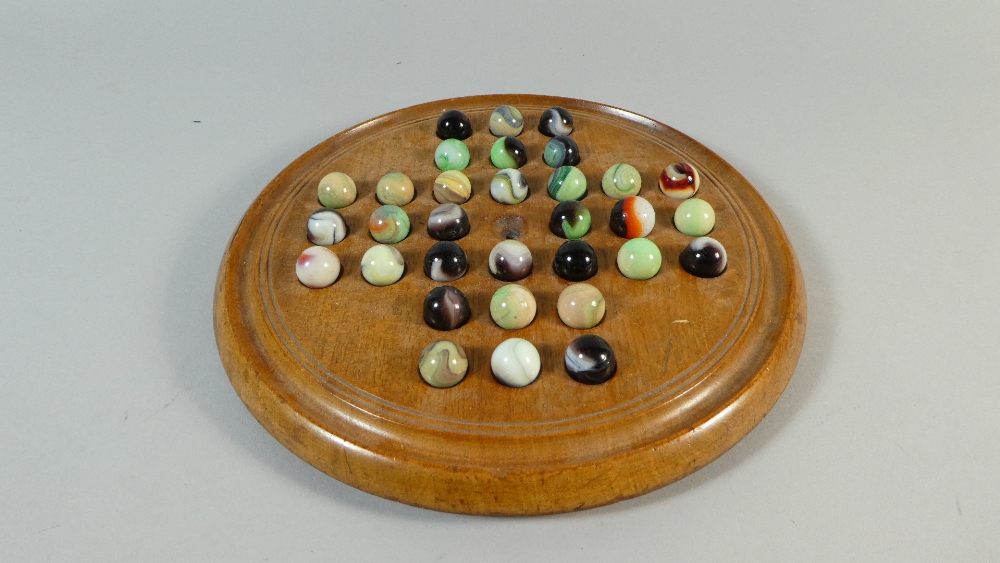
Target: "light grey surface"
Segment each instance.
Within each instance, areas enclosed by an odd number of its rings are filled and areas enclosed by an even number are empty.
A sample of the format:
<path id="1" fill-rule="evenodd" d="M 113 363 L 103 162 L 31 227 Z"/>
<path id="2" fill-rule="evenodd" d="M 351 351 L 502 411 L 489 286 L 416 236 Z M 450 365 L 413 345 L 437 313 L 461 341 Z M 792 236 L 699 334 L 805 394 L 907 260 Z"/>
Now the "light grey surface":
<path id="1" fill-rule="evenodd" d="M 998 4 L 905 2 L 666 4 L 661 2 L 600 4 L 511 2 L 478 6 L 464 3 L 186 3 L 7 2 L 0 13 L 0 561 L 510 561 L 514 560 L 965 561 L 1000 560 L 1000 451 L 997 217 L 1000 212 L 1000 41 Z M 375 498 L 334 481 L 298 460 L 261 429 L 234 394 L 217 357 L 210 319 L 218 261 L 240 216 L 268 181 L 303 151 L 340 130 L 387 111 L 440 98 L 507 91 L 578 97 L 620 106 L 672 125 L 707 145 L 735 165 L 774 207 L 798 252 L 809 292 L 809 330 L 799 369 L 777 407 L 745 440 L 708 467 L 673 485 L 631 501 L 581 513 L 529 519 L 476 518 L 434 513 Z"/>

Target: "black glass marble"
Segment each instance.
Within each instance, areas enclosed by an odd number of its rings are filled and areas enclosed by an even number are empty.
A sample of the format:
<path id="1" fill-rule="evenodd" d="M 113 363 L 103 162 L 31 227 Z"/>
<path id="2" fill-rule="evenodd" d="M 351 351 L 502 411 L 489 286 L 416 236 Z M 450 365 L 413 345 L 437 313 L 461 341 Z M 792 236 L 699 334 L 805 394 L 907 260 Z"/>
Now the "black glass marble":
<path id="1" fill-rule="evenodd" d="M 579 201 L 572 200 L 558 203 L 550 217 L 549 228 L 552 233 L 562 238 L 574 240 L 582 237 L 589 232 L 591 221 L 591 215 L 587 207 Z"/>
<path id="2" fill-rule="evenodd" d="M 454 281 L 464 276 L 468 269 L 468 259 L 464 250 L 456 243 L 448 241 L 443 241 L 433 244 L 424 257 L 424 272 L 430 279 L 440 282 L 449 282 Z"/>
<path id="3" fill-rule="evenodd" d="M 450 241 L 461 239 L 469 233 L 471 227 L 471 223 L 467 214 L 461 206 L 448 202 L 433 209 L 428 217 L 427 230 L 429 235 L 437 240 Z"/>
<path id="4" fill-rule="evenodd" d="M 503 141 L 504 147 L 504 151 L 514 160 L 516 164 L 515 168 L 519 168 L 525 165 L 528 160 L 527 153 L 524 145 L 517 137 L 505 136 Z"/>
<path id="5" fill-rule="evenodd" d="M 591 385 L 604 383 L 613 377 L 617 370 L 617 362 L 613 349 L 604 339 L 596 335 L 587 334 L 574 339 L 568 347 L 564 359 L 565 368 L 570 377 L 578 382 Z"/>
<path id="6" fill-rule="evenodd" d="M 564 243 L 557 249 L 553 263 L 553 269 L 558 276 L 566 280 L 576 282 L 587 280 L 594 276 L 598 270 L 598 264 L 596 252 L 590 244 L 581 240 L 571 240 Z"/>
<path id="7" fill-rule="evenodd" d="M 539 122 L 538 131 L 544 135 L 551 137 L 562 135 L 570 135 L 573 130 L 573 119 L 570 113 L 562 107 L 554 106 L 544 111 Z"/>
<path id="8" fill-rule="evenodd" d="M 423 316 L 426 323 L 433 328 L 444 331 L 457 329 L 467 323 L 471 316 L 471 311 L 468 301 L 463 293 L 453 286 L 440 286 L 431 290 L 425 298 Z"/>
<path id="9" fill-rule="evenodd" d="M 436 133 L 440 139 L 455 139 L 464 140 L 472 135 L 472 128 L 470 120 L 462 111 L 453 109 L 444 112 L 438 119 Z"/>
<path id="10" fill-rule="evenodd" d="M 683 269 L 692 275 L 703 278 L 713 278 L 719 276 L 727 269 L 727 255 L 723 246 L 716 240 L 709 237 L 701 237 L 694 240 L 681 252 L 679 261 Z"/>
<path id="11" fill-rule="evenodd" d="M 580 163 L 581 160 L 579 147 L 573 139 L 565 135 L 559 135 L 549 140 L 544 149 L 543 154 L 543 159 L 548 166 L 555 168 L 562 166 L 574 166 Z"/>

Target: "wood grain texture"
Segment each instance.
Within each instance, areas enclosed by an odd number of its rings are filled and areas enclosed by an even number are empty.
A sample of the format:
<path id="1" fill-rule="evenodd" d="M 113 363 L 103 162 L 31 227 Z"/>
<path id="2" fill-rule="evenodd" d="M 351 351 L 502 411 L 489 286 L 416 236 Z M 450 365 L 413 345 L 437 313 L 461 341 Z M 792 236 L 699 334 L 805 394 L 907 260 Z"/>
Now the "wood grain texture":
<path id="1" fill-rule="evenodd" d="M 712 461 L 749 432 L 775 403 L 795 369 L 805 331 L 805 293 L 795 255 L 776 217 L 752 186 L 725 161 L 697 142 L 664 125 L 620 109 L 575 99 L 505 94 L 444 100 L 400 110 L 346 130 L 311 149 L 278 175 L 252 204 L 233 236 L 218 275 L 214 324 L 221 357 L 236 391 L 263 426 L 296 455 L 335 478 L 376 495 L 431 509 L 472 514 L 540 514 L 588 508 L 639 495 L 674 481 Z M 600 272 L 589 282 L 605 294 L 608 312 L 600 325 L 582 332 L 563 325 L 556 312 L 557 296 L 568 283 L 553 274 L 551 261 L 562 240 L 547 230 L 549 216 L 556 203 L 544 192 L 550 169 L 541 161 L 546 138 L 535 130 L 542 111 L 555 104 L 571 110 L 589 189 L 584 202 L 592 212 L 594 228 L 585 238 L 598 252 Z M 447 333 L 432 330 L 420 318 L 425 295 L 437 284 L 422 274 L 423 254 L 435 241 L 426 234 L 427 215 L 437 205 L 432 196 L 436 118 L 450 107 L 466 111 L 476 132 L 468 140 L 473 197 L 464 206 L 474 227 L 459 243 L 469 255 L 470 273 L 453 284 L 468 296 L 474 313 L 468 325 Z M 663 252 L 663 269 L 649 281 L 631 281 L 616 271 L 615 256 L 624 240 L 612 234 L 607 223 L 614 201 L 600 191 L 603 171 L 618 161 L 630 162 L 642 175 L 642 192 L 658 213 L 651 239 Z M 661 168 L 680 159 L 702 170 L 700 197 L 714 205 L 718 223 L 713 234 L 729 251 L 729 271 L 715 279 L 694 278 L 679 268 L 678 255 L 690 240 L 671 225 L 676 202 L 660 194 L 656 181 Z M 295 258 L 310 245 L 305 236 L 306 217 L 317 208 L 316 187 L 320 178 L 333 170 L 348 173 L 358 185 L 359 200 L 342 211 L 352 233 L 334 248 L 344 267 L 339 280 L 328 289 L 308 290 L 294 277 Z M 360 256 L 374 243 L 367 231 L 367 218 L 378 205 L 373 188 L 383 174 L 398 170 L 411 176 L 417 197 L 405 207 L 413 224 L 410 236 L 396 245 L 408 265 L 401 282 L 381 289 L 367 284 L 360 275 Z M 489 299 L 503 283 L 489 276 L 486 259 L 510 216 L 523 218 L 523 241 L 533 252 L 536 271 L 521 282 L 537 296 L 538 316 L 528 327 L 514 331 L 501 330 L 489 317 Z M 489 114 L 500 104 L 513 104 L 523 112 L 529 162 L 523 169 L 532 192 L 524 203 L 508 207 L 489 198 L 489 183 L 496 170 L 489 161 Z M 569 341 L 583 333 L 599 334 L 616 349 L 619 373 L 604 385 L 584 386 L 566 376 L 562 358 Z M 535 383 L 523 389 L 504 388 L 491 377 L 488 358 L 497 344 L 513 335 L 533 342 L 542 356 L 542 373 Z M 417 359 L 426 344 L 444 337 L 464 346 L 471 364 L 465 381 L 450 389 L 431 389 L 418 376 Z"/>

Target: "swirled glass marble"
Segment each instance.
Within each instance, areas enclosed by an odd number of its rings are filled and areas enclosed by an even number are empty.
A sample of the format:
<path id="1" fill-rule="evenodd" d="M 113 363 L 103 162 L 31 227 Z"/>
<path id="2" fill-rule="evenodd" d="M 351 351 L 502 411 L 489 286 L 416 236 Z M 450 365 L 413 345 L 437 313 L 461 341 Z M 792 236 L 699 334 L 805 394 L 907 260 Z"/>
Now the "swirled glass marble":
<path id="1" fill-rule="evenodd" d="M 341 265 L 336 253 L 322 246 L 313 246 L 303 251 L 297 259 L 295 269 L 297 277 L 302 284 L 310 288 L 323 288 L 331 285 L 338 279 L 341 269 Z"/>
<path id="2" fill-rule="evenodd" d="M 394 247 L 383 244 L 378 244 L 368 249 L 363 255 L 361 263 L 361 272 L 364 279 L 374 286 L 387 286 L 398 282 L 403 276 L 405 269 L 405 264 L 401 253 Z"/>
<path id="3" fill-rule="evenodd" d="M 568 286 L 561 292 L 557 302 L 557 312 L 559 317 L 567 326 L 577 329 L 588 329 L 598 325 L 605 316 L 606 304 L 603 294 L 595 287 L 586 283 L 575 283 Z"/>
<path id="4" fill-rule="evenodd" d="M 562 135 L 569 135 L 572 133 L 574 126 L 573 118 L 569 111 L 559 106 L 555 106 L 543 111 L 539 122 L 538 131 L 544 135 L 551 137 Z"/>
<path id="5" fill-rule="evenodd" d="M 449 203 L 460 204 L 464 203 L 470 199 L 472 191 L 471 181 L 464 173 L 454 170 L 442 172 L 436 179 L 433 186 L 433 193 L 435 200 L 441 203 Z"/>
<path id="6" fill-rule="evenodd" d="M 629 196 L 620 200 L 613 206 L 610 216 L 610 229 L 619 236 L 630 239 L 647 236 L 652 230 L 655 224 L 655 212 L 653 206 L 644 198 L 640 196 Z"/>
<path id="7" fill-rule="evenodd" d="M 536 380 L 541 370 L 541 358 L 536 348 L 529 341 L 519 338 L 512 338 L 502 341 L 493 352 L 490 363 L 492 373 L 497 381 L 504 385 L 517 388 L 527 386 Z"/>
<path id="8" fill-rule="evenodd" d="M 455 109 L 451 109 L 442 113 L 437 122 L 436 134 L 441 139 L 454 139 L 463 140 L 471 136 L 472 132 L 471 122 L 464 112 Z"/>
<path id="9" fill-rule="evenodd" d="M 598 268 L 597 254 L 590 244 L 581 240 L 571 240 L 564 243 L 557 249 L 553 262 L 553 269 L 558 276 L 566 280 L 578 282 L 586 280 L 596 275 Z"/>
<path id="10" fill-rule="evenodd" d="M 578 145 L 573 139 L 565 135 L 559 135 L 549 140 L 544 149 L 543 154 L 543 159 L 545 163 L 551 167 L 556 168 L 563 166 L 574 165 L 579 164 L 581 159 Z"/>
<path id="11" fill-rule="evenodd" d="M 617 256 L 617 264 L 621 273 L 628 278 L 636 280 L 648 280 L 657 274 L 662 264 L 662 256 L 658 247 L 651 240 L 644 238 L 634 238 L 625 242 L 620 249 Z"/>
<path id="12" fill-rule="evenodd" d="M 697 198 L 691 198 L 682 202 L 677 208 L 674 214 L 674 223 L 676 228 L 685 235 L 699 237 L 706 235 L 714 229 L 716 219 L 714 209 L 707 201 Z"/>
<path id="13" fill-rule="evenodd" d="M 587 181 L 585 176 L 579 169 L 574 166 L 563 166 L 553 171 L 548 180 L 547 187 L 547 191 L 552 198 L 558 201 L 580 200 L 586 195 L 587 187 Z"/>
<path id="14" fill-rule="evenodd" d="M 604 193 L 608 196 L 615 199 L 622 199 L 629 196 L 634 196 L 638 194 L 641 188 L 641 176 L 637 170 L 632 166 L 626 163 L 618 163 L 608 168 L 603 177 L 601 185 Z"/>
<path id="15" fill-rule="evenodd" d="M 683 269 L 692 275 L 703 278 L 715 278 L 726 271 L 728 260 L 726 250 L 720 242 L 710 237 L 700 237 L 690 242 L 680 255 L 680 263 Z"/>
<path id="16" fill-rule="evenodd" d="M 428 325 L 438 330 L 454 330 L 466 324 L 471 317 L 471 309 L 467 299 L 461 291 L 452 286 L 440 286 L 431 290 L 425 298 L 423 314 L 423 318 Z"/>
<path id="17" fill-rule="evenodd" d="M 551 232 L 560 237 L 571 240 L 579 239 L 586 235 L 591 227 L 591 214 L 587 207 L 579 201 L 572 200 L 558 203 L 550 217 L 549 227 Z"/>
<path id="18" fill-rule="evenodd" d="M 342 241 L 348 235 L 348 228 L 344 219 L 340 213 L 332 209 L 326 208 L 322 208 L 312 213 L 307 220 L 307 239 L 315 245 L 328 246 L 336 244 Z"/>
<path id="19" fill-rule="evenodd" d="M 515 137 L 509 136 L 504 136 L 496 140 L 491 148 L 490 155 L 491 161 L 496 168 L 504 169 L 511 168 L 519 168 L 527 163 L 527 152 L 522 142 Z"/>
<path id="20" fill-rule="evenodd" d="M 386 205 L 391 205 L 402 206 L 411 202 L 415 195 L 414 185 L 408 176 L 400 172 L 393 172 L 385 175 L 379 180 L 376 186 L 376 196 L 379 202 Z"/>
<path id="21" fill-rule="evenodd" d="M 574 339 L 567 348 L 564 358 L 564 366 L 569 376 L 577 382 L 591 385 L 604 383 L 615 375 L 617 368 L 617 361 L 613 349 L 604 339 L 597 335 L 587 334 Z"/>
<path id="22" fill-rule="evenodd" d="M 470 152 L 467 146 L 463 141 L 456 139 L 446 139 L 439 144 L 435 152 L 435 163 L 438 168 L 443 171 L 454 170 L 461 171 L 468 167 L 470 160 Z"/>
<path id="23" fill-rule="evenodd" d="M 384 244 L 394 244 L 400 242 L 408 236 L 410 228 L 410 222 L 407 213 L 400 207 L 393 205 L 383 205 L 376 209 L 372 214 L 369 221 L 369 227 L 372 237 L 377 241 Z"/>
<path id="24" fill-rule="evenodd" d="M 494 246 L 489 255 L 488 263 L 491 274 L 496 278 L 502 281 L 517 281 L 526 277 L 532 272 L 533 262 L 531 253 L 527 246 L 517 240 L 504 240 Z"/>
<path id="25" fill-rule="evenodd" d="M 510 205 L 520 203 L 524 201 L 528 195 L 528 183 L 523 173 L 516 169 L 512 168 L 499 170 L 493 178 L 490 185 L 490 193 L 492 198 L 497 202 Z"/>
<path id="26" fill-rule="evenodd" d="M 499 137 L 504 136 L 519 136 L 523 130 L 524 122 L 522 114 L 516 107 L 508 105 L 502 105 L 495 109 L 490 116 L 490 122 L 489 129 L 492 134 Z"/>
<path id="27" fill-rule="evenodd" d="M 661 173 L 659 177 L 659 185 L 661 192 L 673 199 L 682 200 L 692 197 L 698 191 L 700 184 L 700 175 L 697 170 L 691 165 L 685 162 L 679 162 L 667 166 Z"/>
<path id="28" fill-rule="evenodd" d="M 346 207 L 355 201 L 357 196 L 357 191 L 355 183 L 347 174 L 340 172 L 333 172 L 324 176 L 320 181 L 318 185 L 318 200 L 322 206 L 335 209 Z"/>
<path id="29" fill-rule="evenodd" d="M 468 367 L 468 360 L 464 349 L 456 343 L 446 340 L 438 340 L 428 345 L 421 354 L 418 364 L 419 373 L 424 381 L 435 388 L 447 388 L 455 386 L 463 380 L 467 373 Z"/>
<path id="30" fill-rule="evenodd" d="M 449 282 L 454 281 L 464 276 L 468 268 L 468 259 L 464 250 L 456 243 L 448 241 L 441 241 L 432 245 L 425 255 L 424 264 L 424 272 L 431 279 L 438 282 Z"/>
<path id="31" fill-rule="evenodd" d="M 427 230 L 429 235 L 437 240 L 450 241 L 461 239 L 469 233 L 471 227 L 471 223 L 467 214 L 460 206 L 452 203 L 445 203 L 432 210 L 428 217 Z"/>
<path id="32" fill-rule="evenodd" d="M 536 316 L 537 306 L 534 296 L 526 287 L 516 284 L 507 284 L 498 289 L 494 294 L 491 300 L 490 307 L 491 316 L 495 323 L 502 328 L 510 330 L 520 329 L 529 325 Z"/>

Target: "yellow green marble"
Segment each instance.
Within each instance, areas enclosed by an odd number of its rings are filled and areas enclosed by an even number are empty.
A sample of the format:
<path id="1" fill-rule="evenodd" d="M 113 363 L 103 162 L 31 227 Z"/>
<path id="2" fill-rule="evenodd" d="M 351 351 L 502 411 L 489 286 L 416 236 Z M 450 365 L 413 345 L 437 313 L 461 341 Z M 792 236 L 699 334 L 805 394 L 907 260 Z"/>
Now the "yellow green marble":
<path id="1" fill-rule="evenodd" d="M 647 280 L 656 275 L 660 269 L 662 262 L 662 255 L 657 245 L 648 239 L 639 237 L 628 240 L 620 249 L 617 256 L 617 264 L 620 271 L 624 276 L 636 280 Z"/>
<path id="2" fill-rule="evenodd" d="M 707 201 L 697 198 L 691 198 L 682 202 L 675 211 L 674 218 L 674 223 L 677 229 L 682 233 L 689 236 L 700 237 L 709 233 L 714 229 L 716 218 L 714 210 Z"/>
<path id="3" fill-rule="evenodd" d="M 609 168 L 603 176 L 601 185 L 604 193 L 608 196 L 615 199 L 622 199 L 629 196 L 635 196 L 640 192 L 641 186 L 641 177 L 638 171 L 632 166 L 626 163 L 617 163 Z"/>

